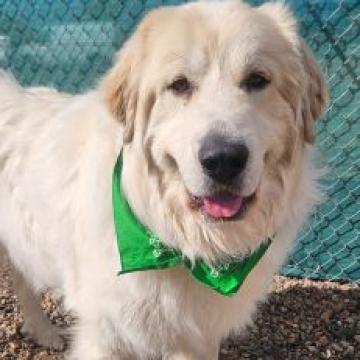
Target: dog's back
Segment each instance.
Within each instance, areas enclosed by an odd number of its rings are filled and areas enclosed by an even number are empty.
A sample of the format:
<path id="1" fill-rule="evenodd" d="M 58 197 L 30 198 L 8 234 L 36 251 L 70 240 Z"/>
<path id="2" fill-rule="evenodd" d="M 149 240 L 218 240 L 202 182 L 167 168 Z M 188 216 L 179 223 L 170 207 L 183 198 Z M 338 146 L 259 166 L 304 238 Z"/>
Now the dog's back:
<path id="1" fill-rule="evenodd" d="M 34 175 L 34 181 L 29 184 L 29 175 L 35 173 L 36 165 L 46 144 L 42 147 L 39 145 L 56 112 L 69 98 L 53 90 L 39 87 L 26 89 L 21 87 L 10 74 L 0 71 L 0 78 L 0 205 L 0 249 L 2 253 L 7 252 L 12 259 L 19 259 L 20 269 L 24 267 L 23 256 L 32 256 L 38 245 L 33 240 L 36 224 L 33 214 L 34 204 L 28 200 L 32 198 L 41 204 L 45 201 L 36 190 L 38 180 Z M 48 271 L 42 266 L 38 264 L 45 275 Z M 30 185 L 31 191 L 25 190 Z M 25 273 L 31 269 L 23 269 Z M 5 259 L 5 254 L 0 257 Z"/>
<path id="2" fill-rule="evenodd" d="M 95 166 L 96 158 L 101 155 L 101 150 L 114 152 L 112 138 L 114 122 L 104 108 L 96 92 L 89 92 L 83 95 L 71 95 L 62 93 L 50 88 L 39 87 L 23 88 L 11 76 L 0 70 L 0 246 L 4 247 L 14 265 L 31 278 L 34 287 L 40 290 L 49 287 L 63 287 L 63 271 L 59 271 L 59 267 L 66 267 L 66 261 L 71 258 L 71 250 L 65 248 L 75 234 L 74 225 L 80 220 L 77 207 L 84 199 L 84 181 Z"/>
<path id="3" fill-rule="evenodd" d="M 53 89 L 42 87 L 34 87 L 26 89 L 20 86 L 10 74 L 0 70 L 0 173 L 0 177 L 5 172 L 10 156 L 14 161 L 14 155 L 20 151 L 28 152 L 32 146 L 32 144 L 46 124 L 63 105 L 69 99 L 68 95 L 62 94 Z"/>

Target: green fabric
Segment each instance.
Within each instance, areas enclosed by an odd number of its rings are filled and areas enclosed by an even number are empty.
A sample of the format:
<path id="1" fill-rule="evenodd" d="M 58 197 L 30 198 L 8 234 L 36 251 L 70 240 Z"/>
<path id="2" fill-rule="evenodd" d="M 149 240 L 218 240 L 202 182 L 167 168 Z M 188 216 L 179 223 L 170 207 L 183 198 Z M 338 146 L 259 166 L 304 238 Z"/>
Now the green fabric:
<path id="1" fill-rule="evenodd" d="M 170 268 L 181 265 L 185 266 L 197 281 L 223 295 L 230 296 L 236 293 L 248 275 L 265 253 L 271 242 L 270 237 L 264 242 L 251 254 L 241 260 L 236 260 L 213 267 L 211 267 L 201 260 L 197 260 L 194 265 L 178 251 L 167 247 L 162 243 L 158 237 L 137 220 L 121 190 L 121 180 L 122 158 L 120 155 L 115 166 L 113 174 L 113 206 L 114 220 L 117 239 L 117 243 L 120 256 L 121 269 L 119 275 L 137 271 L 152 270 Z"/>

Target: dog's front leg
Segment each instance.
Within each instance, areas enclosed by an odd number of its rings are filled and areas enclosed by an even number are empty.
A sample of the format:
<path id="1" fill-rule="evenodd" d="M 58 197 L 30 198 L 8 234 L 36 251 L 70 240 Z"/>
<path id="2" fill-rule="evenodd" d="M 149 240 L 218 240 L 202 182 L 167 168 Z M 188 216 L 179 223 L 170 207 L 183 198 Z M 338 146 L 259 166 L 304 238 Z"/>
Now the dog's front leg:
<path id="1" fill-rule="evenodd" d="M 164 356 L 164 360 L 218 360 L 219 348 L 218 344 L 212 344 L 205 347 L 201 350 L 197 349 L 196 351 L 194 347 L 189 345 L 187 346 L 185 345 L 178 348 L 170 351 Z"/>
<path id="2" fill-rule="evenodd" d="M 64 343 L 63 339 L 60 335 L 60 331 L 53 325 L 51 323 L 43 312 L 40 305 L 41 300 L 41 296 L 35 293 L 31 286 L 20 271 L 16 267 L 11 264 L 11 270 L 14 289 L 19 301 L 24 317 L 24 323 L 20 331 L 24 335 L 31 338 L 40 345 L 58 350 L 62 350 L 64 347 Z"/>
<path id="3" fill-rule="evenodd" d="M 103 324 L 107 321 L 102 321 L 101 317 L 96 319 L 89 320 L 88 318 L 84 317 L 79 314 L 79 323 L 74 330 L 74 338 L 69 351 L 64 358 L 68 360 L 134 360 L 138 358 L 131 356 L 125 347 L 122 343 L 119 337 Z M 96 313 L 95 309 L 92 313 Z"/>
<path id="4" fill-rule="evenodd" d="M 74 337 L 71 348 L 66 356 L 65 355 L 66 360 L 113 360 L 118 359 L 111 350 L 109 345 L 107 346 L 105 333 L 104 335 L 101 330 L 100 322 L 83 322 L 81 319 L 80 322 L 74 330 Z"/>

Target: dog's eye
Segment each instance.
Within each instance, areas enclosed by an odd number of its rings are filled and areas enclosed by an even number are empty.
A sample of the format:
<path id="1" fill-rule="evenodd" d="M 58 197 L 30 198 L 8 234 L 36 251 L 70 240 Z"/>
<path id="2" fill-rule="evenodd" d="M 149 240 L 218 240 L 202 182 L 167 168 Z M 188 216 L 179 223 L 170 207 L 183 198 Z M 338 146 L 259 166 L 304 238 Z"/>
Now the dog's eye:
<path id="1" fill-rule="evenodd" d="M 266 78 L 263 74 L 257 73 L 252 73 L 246 77 L 241 83 L 241 87 L 246 89 L 247 91 L 260 90 L 264 89 L 270 82 L 270 80 Z"/>
<path id="2" fill-rule="evenodd" d="M 191 89 L 191 84 L 187 78 L 185 77 L 179 77 L 171 83 L 168 87 L 171 90 L 176 94 L 181 95 L 186 93 L 190 91 Z"/>

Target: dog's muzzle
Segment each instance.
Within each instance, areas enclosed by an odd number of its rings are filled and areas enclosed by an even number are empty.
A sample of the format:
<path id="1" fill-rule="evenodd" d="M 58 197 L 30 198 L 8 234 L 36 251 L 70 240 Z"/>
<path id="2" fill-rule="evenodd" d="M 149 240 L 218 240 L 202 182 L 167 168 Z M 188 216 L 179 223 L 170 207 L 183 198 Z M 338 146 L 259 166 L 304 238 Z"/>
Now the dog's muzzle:
<path id="1" fill-rule="evenodd" d="M 207 217 L 217 220 L 233 219 L 245 210 L 246 199 L 240 193 L 240 178 L 245 169 L 248 162 L 249 154 L 249 149 L 243 142 L 231 140 L 218 135 L 208 135 L 202 142 L 198 154 L 198 158 L 203 172 L 212 181 L 212 189 L 206 194 L 202 196 L 192 197 L 193 203 L 197 205 Z"/>

